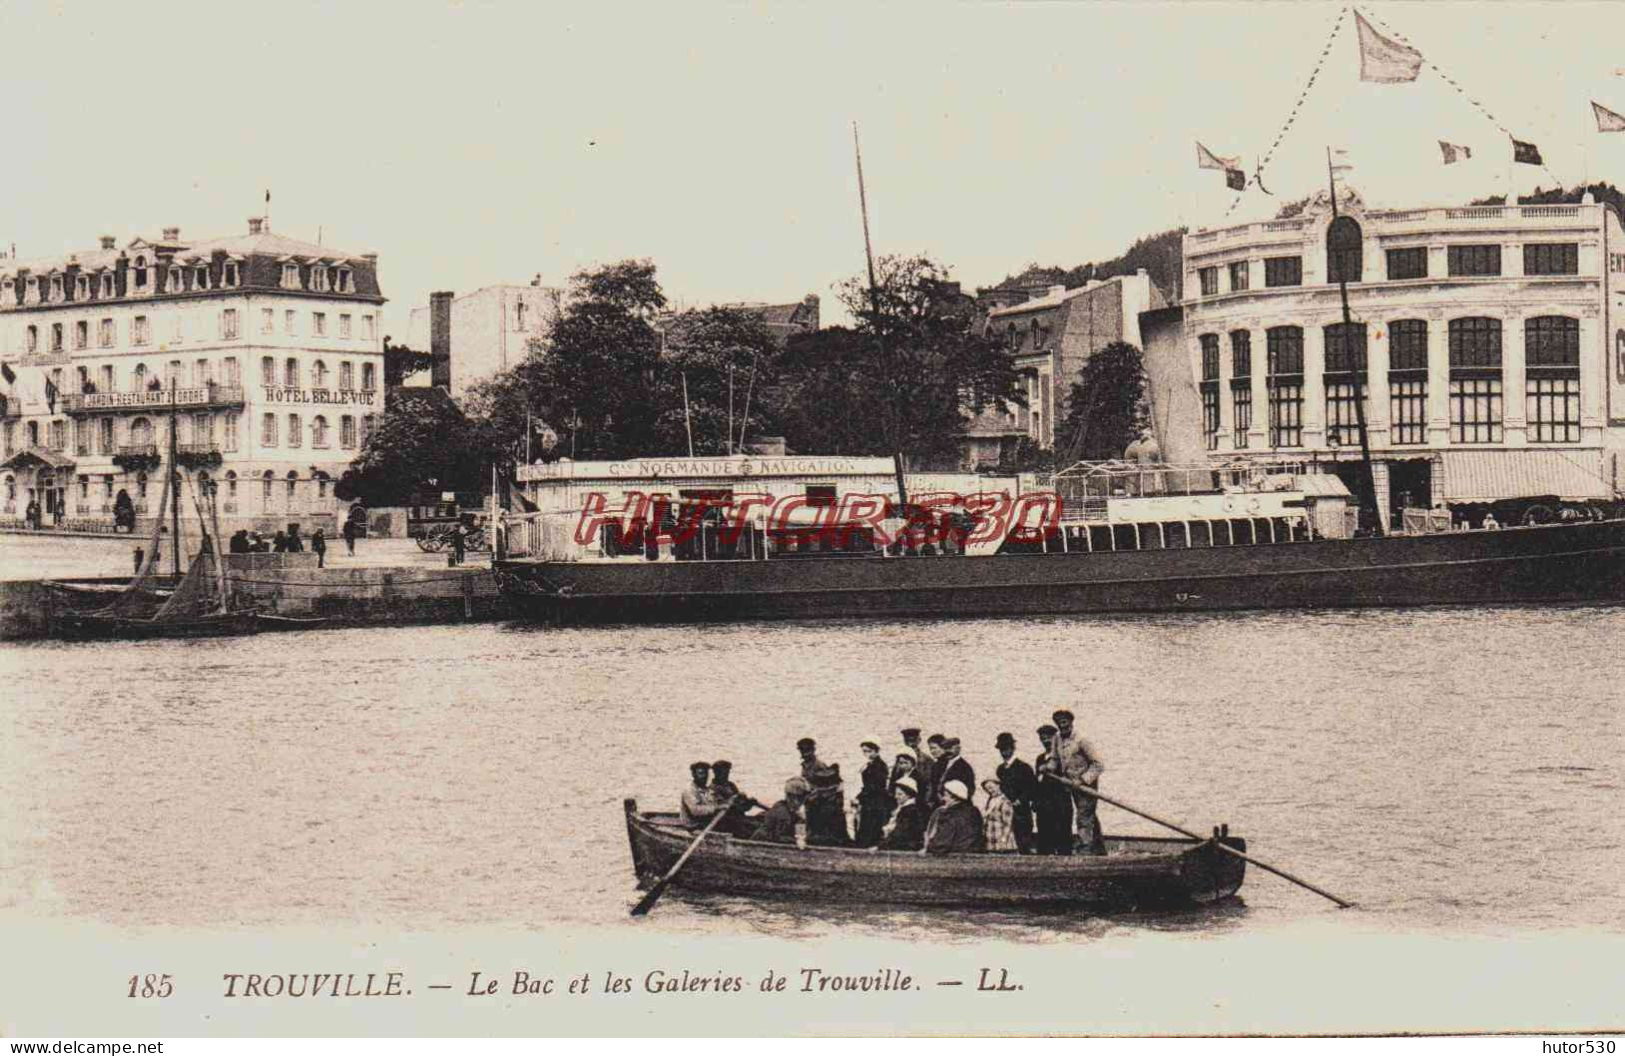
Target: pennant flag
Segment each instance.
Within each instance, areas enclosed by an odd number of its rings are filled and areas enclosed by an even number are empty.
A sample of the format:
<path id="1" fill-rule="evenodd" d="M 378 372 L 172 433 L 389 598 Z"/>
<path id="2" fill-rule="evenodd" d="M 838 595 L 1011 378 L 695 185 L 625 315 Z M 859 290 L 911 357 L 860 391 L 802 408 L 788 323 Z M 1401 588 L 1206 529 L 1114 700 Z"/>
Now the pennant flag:
<path id="1" fill-rule="evenodd" d="M 1225 170 L 1226 176 L 1226 183 L 1228 188 L 1236 191 L 1243 191 L 1246 186 L 1246 176 L 1242 170 L 1234 168 L 1228 168 Z"/>
<path id="2" fill-rule="evenodd" d="M 265 195 L 265 202 L 268 206 L 271 201 L 271 193 L 269 189 L 267 189 Z"/>
<path id="3" fill-rule="evenodd" d="M 1381 83 L 1399 83 L 1416 81 L 1422 60 L 1421 52 L 1378 33 L 1357 10 L 1355 15 L 1360 53 L 1360 80 Z"/>
<path id="4" fill-rule="evenodd" d="M 1614 132 L 1625 131 L 1625 117 L 1593 101 L 1591 103 L 1599 132 Z"/>
<path id="5" fill-rule="evenodd" d="M 16 374 L 9 363 L 0 363 L 0 376 L 2 376 L 7 384 L 14 384 L 16 380 Z"/>
<path id="6" fill-rule="evenodd" d="M 1198 164 L 1200 168 L 1224 170 L 1239 169 L 1240 163 L 1239 158 L 1225 158 L 1218 156 L 1198 142 L 1196 145 L 1197 149 Z"/>
<path id="7" fill-rule="evenodd" d="M 1533 144 L 1520 141 L 1513 139 L 1513 162 L 1534 165 L 1545 165 L 1537 146 Z"/>
<path id="8" fill-rule="evenodd" d="M 51 379 L 47 377 L 45 381 L 44 394 L 50 413 L 55 414 L 58 391 Z"/>
<path id="9" fill-rule="evenodd" d="M 1443 156 L 1443 164 L 1447 165 L 1471 158 L 1471 149 L 1467 146 L 1448 143 L 1444 141 L 1437 141 Z"/>

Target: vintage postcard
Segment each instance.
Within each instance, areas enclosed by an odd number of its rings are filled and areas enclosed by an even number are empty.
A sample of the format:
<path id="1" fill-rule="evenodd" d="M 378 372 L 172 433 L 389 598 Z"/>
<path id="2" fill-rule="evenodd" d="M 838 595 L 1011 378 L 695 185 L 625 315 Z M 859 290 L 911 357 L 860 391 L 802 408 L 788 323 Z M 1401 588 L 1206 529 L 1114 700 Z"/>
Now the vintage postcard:
<path id="1" fill-rule="evenodd" d="M 1625 5 L 1601 3 L 518 4 L 360 1 L 293 5 L 0 3 L 0 87 L 9 102 L 0 291 L 0 1034 L 25 1039 L 697 1035 L 1352 1035 L 1619 1032 L 1625 952 L 1625 653 Z"/>

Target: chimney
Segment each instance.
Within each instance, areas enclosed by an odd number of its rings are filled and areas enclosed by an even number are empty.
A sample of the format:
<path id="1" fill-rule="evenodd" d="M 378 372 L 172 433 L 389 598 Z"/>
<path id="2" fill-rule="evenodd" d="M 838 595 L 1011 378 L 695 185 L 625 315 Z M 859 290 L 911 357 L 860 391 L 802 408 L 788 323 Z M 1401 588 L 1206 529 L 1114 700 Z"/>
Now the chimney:
<path id="1" fill-rule="evenodd" d="M 1063 284 L 1049 286 L 1047 296 L 1052 297 L 1058 297 L 1067 293 L 1067 287 Z"/>
<path id="2" fill-rule="evenodd" d="M 450 361 L 451 355 L 451 306 L 454 295 L 453 291 L 437 291 L 430 294 L 429 342 L 432 357 L 431 372 L 431 382 L 433 386 L 449 389 L 451 381 Z"/>
<path id="3" fill-rule="evenodd" d="M 115 236 L 109 235 L 100 235 L 100 246 L 102 250 L 111 250 L 115 248 L 116 241 Z"/>
<path id="4" fill-rule="evenodd" d="M 376 265 L 378 258 L 378 254 L 374 252 L 371 252 L 362 254 L 362 259 L 371 264 Z"/>
<path id="5" fill-rule="evenodd" d="M 249 234 L 254 235 L 258 235 L 264 232 L 264 221 L 263 217 L 248 217 Z"/>
<path id="6" fill-rule="evenodd" d="M 162 237 L 165 242 L 177 242 L 180 237 L 180 227 L 166 227 L 162 229 Z"/>
<path id="7" fill-rule="evenodd" d="M 533 287 L 540 287 L 542 283 L 541 280 L 541 274 L 537 273 L 531 281 L 530 285 Z"/>

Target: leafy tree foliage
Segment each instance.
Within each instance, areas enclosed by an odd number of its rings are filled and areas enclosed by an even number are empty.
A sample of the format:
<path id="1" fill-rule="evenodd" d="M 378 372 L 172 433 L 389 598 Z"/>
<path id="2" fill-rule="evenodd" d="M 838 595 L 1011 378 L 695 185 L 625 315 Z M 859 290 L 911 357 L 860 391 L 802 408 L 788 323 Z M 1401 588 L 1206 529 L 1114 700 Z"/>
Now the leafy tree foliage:
<path id="1" fill-rule="evenodd" d="M 1591 193 L 1596 201 L 1605 203 L 1614 209 L 1621 222 L 1625 224 L 1625 193 L 1613 185 L 1605 182 L 1599 182 L 1565 189 L 1561 188 L 1543 189 L 1537 187 L 1532 194 L 1518 196 L 1518 204 L 1578 204 L 1586 193 Z M 1505 205 L 1505 195 L 1496 195 L 1473 200 L 1469 205 Z"/>
<path id="2" fill-rule="evenodd" d="M 1084 264 L 1069 268 L 1032 264 L 1020 274 L 1006 278 L 998 286 L 1037 286 L 1060 285 L 1076 288 L 1092 281 L 1133 274 L 1143 268 L 1157 287 L 1176 301 L 1182 296 L 1183 269 L 1182 242 L 1186 229 L 1182 227 L 1161 232 L 1138 239 L 1121 256 L 1102 262 Z"/>
<path id="3" fill-rule="evenodd" d="M 430 369 L 433 363 L 432 353 L 415 350 L 405 345 L 396 345 L 391 343 L 391 338 L 386 334 L 384 341 L 384 382 L 386 390 L 400 387 L 408 376 Z"/>
<path id="4" fill-rule="evenodd" d="M 401 388 L 392 392 L 367 441 L 335 487 L 335 495 L 344 502 L 358 497 L 368 505 L 401 505 L 430 480 L 441 490 L 467 490 L 479 488 L 481 466 L 473 429 L 465 416 L 442 390 L 430 388 Z"/>
<path id="5" fill-rule="evenodd" d="M 1143 356 L 1138 348 L 1126 342 L 1112 342 L 1096 352 L 1088 359 L 1070 389 L 1067 413 L 1057 434 L 1058 448 L 1064 443 L 1064 456 L 1058 460 L 1066 464 L 1080 459 L 1089 461 L 1122 458 L 1125 449 L 1147 431 L 1149 424 Z"/>

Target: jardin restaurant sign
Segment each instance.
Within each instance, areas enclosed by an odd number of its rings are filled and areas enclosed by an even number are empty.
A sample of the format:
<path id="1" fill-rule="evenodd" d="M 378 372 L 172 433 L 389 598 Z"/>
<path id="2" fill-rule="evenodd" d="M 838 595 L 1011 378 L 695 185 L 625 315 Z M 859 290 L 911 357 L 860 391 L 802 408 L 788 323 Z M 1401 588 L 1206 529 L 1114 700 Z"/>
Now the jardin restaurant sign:
<path id="1" fill-rule="evenodd" d="M 263 387 L 266 403 L 313 405 L 357 405 L 372 406 L 375 401 L 375 390 L 308 389 L 268 385 Z"/>

